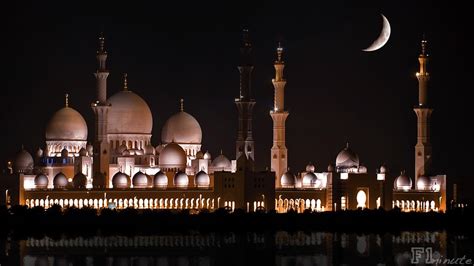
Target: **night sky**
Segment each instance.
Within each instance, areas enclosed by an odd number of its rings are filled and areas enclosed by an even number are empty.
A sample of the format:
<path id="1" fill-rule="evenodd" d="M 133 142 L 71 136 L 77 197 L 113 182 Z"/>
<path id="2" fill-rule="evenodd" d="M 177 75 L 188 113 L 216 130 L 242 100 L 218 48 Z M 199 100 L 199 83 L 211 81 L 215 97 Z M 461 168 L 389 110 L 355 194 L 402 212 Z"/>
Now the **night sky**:
<path id="1" fill-rule="evenodd" d="M 472 182 L 469 171 L 473 161 L 473 139 L 468 124 L 472 123 L 470 91 L 473 83 L 472 50 L 469 3 L 449 1 L 449 7 L 436 1 L 286 1 L 282 2 L 232 1 L 209 2 L 205 1 L 146 1 L 75 3 L 35 1 L 31 3 L 20 1 L 6 14 L 7 26 L 3 41 L 9 49 L 3 50 L 4 84 L 1 90 L 0 118 L 3 140 L 0 156 L 2 164 L 19 150 L 22 144 L 32 153 L 40 146 L 44 148 L 44 132 L 47 122 L 54 112 L 64 106 L 64 93 L 70 93 L 70 105 L 84 115 L 89 127 L 89 142 L 93 136 L 93 114 L 90 105 L 96 95 L 94 73 L 97 67 L 95 55 L 100 31 L 104 30 L 109 61 L 108 97 L 122 88 L 122 72 L 128 72 L 129 88 L 145 99 L 152 110 L 154 122 L 152 142 L 156 146 L 160 141 L 161 129 L 166 119 L 179 110 L 179 98 L 185 98 L 185 109 L 200 122 L 203 132 L 203 150 L 209 150 L 215 158 L 221 148 L 228 157 L 234 158 L 237 123 L 237 111 L 233 100 L 239 94 L 239 74 L 237 68 L 242 27 L 248 27 L 253 44 L 255 65 L 252 88 L 257 103 L 254 112 L 254 131 L 257 165 L 261 168 L 269 167 L 272 138 L 272 122 L 269 112 L 273 104 L 273 88 L 271 80 L 274 75 L 275 48 L 279 40 L 284 45 L 285 74 L 286 80 L 285 105 L 290 114 L 287 120 L 287 146 L 289 150 L 289 165 L 294 172 L 301 171 L 309 161 L 315 163 L 318 171 L 323 171 L 348 141 L 371 173 L 383 162 L 396 174 L 403 168 L 413 177 L 416 136 L 416 116 L 413 109 L 418 100 L 418 85 L 416 77 L 422 34 L 426 34 L 431 61 L 428 66 L 431 77 L 429 88 L 429 102 L 434 109 L 432 120 L 432 137 L 434 172 L 447 174 L 450 181 Z M 382 27 L 381 12 L 391 23 L 392 33 L 388 43 L 380 50 L 370 53 L 360 51 L 376 39 Z"/>

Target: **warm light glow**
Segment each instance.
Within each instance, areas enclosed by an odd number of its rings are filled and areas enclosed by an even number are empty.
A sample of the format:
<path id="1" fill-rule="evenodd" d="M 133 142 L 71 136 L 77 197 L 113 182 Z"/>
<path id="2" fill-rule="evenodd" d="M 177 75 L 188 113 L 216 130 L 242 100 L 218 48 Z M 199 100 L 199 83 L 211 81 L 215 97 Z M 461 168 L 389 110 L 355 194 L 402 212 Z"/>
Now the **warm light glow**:
<path id="1" fill-rule="evenodd" d="M 364 208 L 366 208 L 366 202 L 367 198 L 366 194 L 363 190 L 359 190 L 359 192 L 358 192 L 356 197 L 358 205 L 357 204 L 358 209 L 359 207 Z"/>

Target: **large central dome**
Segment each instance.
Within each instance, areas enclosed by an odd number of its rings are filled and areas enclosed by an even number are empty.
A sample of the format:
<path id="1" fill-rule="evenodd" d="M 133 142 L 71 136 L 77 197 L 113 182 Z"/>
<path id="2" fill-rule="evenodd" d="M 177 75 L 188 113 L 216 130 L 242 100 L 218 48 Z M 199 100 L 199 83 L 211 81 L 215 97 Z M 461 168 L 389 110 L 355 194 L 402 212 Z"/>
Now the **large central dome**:
<path id="1" fill-rule="evenodd" d="M 153 122 L 152 114 L 148 105 L 140 96 L 128 90 L 124 90 L 117 93 L 108 99 L 108 102 L 111 106 L 108 116 L 108 134 L 151 134 Z"/>
<path id="2" fill-rule="evenodd" d="M 164 125 L 162 131 L 162 143 L 169 143 L 173 142 L 183 144 L 201 144 L 202 136 L 202 131 L 200 126 L 197 120 L 191 115 L 183 111 L 183 106 L 181 106 L 181 110 L 169 118 Z"/>
<path id="3" fill-rule="evenodd" d="M 87 140 L 88 129 L 85 121 L 81 114 L 74 109 L 66 106 L 55 113 L 49 122 L 47 126 L 45 134 L 46 140 L 64 140 L 79 141 L 83 141 Z"/>
<path id="4" fill-rule="evenodd" d="M 349 143 L 347 143 L 345 148 L 337 155 L 336 162 L 336 168 L 346 168 L 359 167 L 359 158 L 357 154 L 349 147 Z"/>

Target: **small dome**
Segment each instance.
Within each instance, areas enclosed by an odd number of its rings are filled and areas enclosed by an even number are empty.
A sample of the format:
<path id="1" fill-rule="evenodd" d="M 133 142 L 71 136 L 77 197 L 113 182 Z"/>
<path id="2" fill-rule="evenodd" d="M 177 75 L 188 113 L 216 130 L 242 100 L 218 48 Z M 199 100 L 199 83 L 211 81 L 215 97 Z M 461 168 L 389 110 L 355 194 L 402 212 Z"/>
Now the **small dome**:
<path id="1" fill-rule="evenodd" d="M 379 173 L 384 174 L 386 174 L 388 171 L 387 167 L 384 165 L 382 165 L 379 170 Z"/>
<path id="2" fill-rule="evenodd" d="M 367 173 L 367 169 L 364 165 L 360 164 L 358 168 L 358 173 Z"/>
<path id="3" fill-rule="evenodd" d="M 179 144 L 173 142 L 166 145 L 161 152 L 159 158 L 159 162 L 160 166 L 165 167 L 185 167 L 187 160 L 186 154 L 185 152 Z"/>
<path id="4" fill-rule="evenodd" d="M 334 165 L 333 164 L 329 164 L 327 168 L 327 171 L 330 172 L 334 172 Z"/>
<path id="5" fill-rule="evenodd" d="M 302 182 L 302 186 L 305 187 L 312 187 L 314 184 L 314 182 L 317 178 L 315 174 L 311 172 L 308 172 L 304 174 Z"/>
<path id="6" fill-rule="evenodd" d="M 148 178 L 145 174 L 140 171 L 134 175 L 132 180 L 134 189 L 135 188 L 146 188 L 148 185 Z"/>
<path id="7" fill-rule="evenodd" d="M 142 149 L 135 149 L 134 152 L 135 155 L 144 155 L 144 150 Z"/>
<path id="8" fill-rule="evenodd" d="M 61 157 L 66 158 L 64 157 L 68 157 L 69 153 L 67 149 L 65 148 L 63 148 L 61 152 Z"/>
<path id="9" fill-rule="evenodd" d="M 34 166 L 34 162 L 33 158 L 29 152 L 24 149 L 21 149 L 17 154 L 14 161 L 13 166 L 15 172 L 18 173 L 27 173 L 32 171 Z"/>
<path id="10" fill-rule="evenodd" d="M 43 151 L 41 148 L 38 148 L 35 155 L 36 155 L 37 158 L 39 158 L 43 157 L 44 152 Z"/>
<path id="11" fill-rule="evenodd" d="M 158 145 L 155 149 L 156 153 L 154 154 L 160 154 L 164 147 L 164 146 L 165 145 L 162 144 Z"/>
<path id="12" fill-rule="evenodd" d="M 70 107 L 64 107 L 55 113 L 49 122 L 46 128 L 46 141 L 50 140 L 81 141 L 87 141 L 88 129 L 86 122 L 81 114 L 74 109 Z"/>
<path id="13" fill-rule="evenodd" d="M 48 177 L 44 174 L 38 174 L 34 179 L 34 183 L 36 188 L 39 189 L 46 189 L 48 186 L 49 181 Z"/>
<path id="14" fill-rule="evenodd" d="M 416 186 L 417 190 L 430 190 L 431 188 L 431 181 L 429 177 L 425 176 L 421 176 L 417 178 Z"/>
<path id="15" fill-rule="evenodd" d="M 180 188 L 184 188 L 188 187 L 189 183 L 189 178 L 185 173 L 180 171 L 181 172 L 176 173 L 176 174 L 174 177 L 174 184 L 175 186 Z"/>
<path id="16" fill-rule="evenodd" d="M 86 149 L 88 153 L 88 155 L 92 157 L 93 155 L 93 145 L 89 144 L 87 144 Z"/>
<path id="17" fill-rule="evenodd" d="M 357 154 L 349 147 L 349 143 L 347 143 L 346 147 L 337 155 L 336 162 L 336 168 L 338 169 L 342 169 L 353 168 L 353 167 L 357 168 L 359 165 L 359 158 Z"/>
<path id="18" fill-rule="evenodd" d="M 198 172 L 195 177 L 195 185 L 198 187 L 209 187 L 210 185 L 210 178 L 208 174 L 202 170 Z"/>
<path id="19" fill-rule="evenodd" d="M 156 152 L 154 147 L 150 144 L 149 144 L 145 146 L 144 150 L 144 154 L 149 155 L 155 155 L 155 151 Z"/>
<path id="20" fill-rule="evenodd" d="M 60 171 L 53 179 L 53 187 L 56 188 L 65 188 L 68 184 L 68 180 L 66 176 L 61 172 Z"/>
<path id="21" fill-rule="evenodd" d="M 153 122 L 151 110 L 146 102 L 138 95 L 133 92 L 127 90 L 123 90 L 118 92 L 109 98 L 108 102 L 111 106 L 108 116 L 108 120 L 107 129 L 109 134 L 151 134 Z"/>
<path id="22" fill-rule="evenodd" d="M 122 189 L 129 188 L 130 186 L 130 177 L 125 174 L 121 172 L 118 172 L 113 176 L 112 181 L 113 188 L 118 188 Z"/>
<path id="23" fill-rule="evenodd" d="M 161 171 L 159 171 L 159 172 L 155 174 L 154 179 L 154 187 L 165 188 L 168 186 L 168 177 Z"/>
<path id="24" fill-rule="evenodd" d="M 315 171 L 315 167 L 313 163 L 312 165 L 311 161 L 306 167 L 306 172 L 310 172 L 314 173 Z"/>
<path id="25" fill-rule="evenodd" d="M 205 153 L 203 158 L 207 160 L 211 160 L 211 155 L 207 150 L 206 153 Z"/>
<path id="26" fill-rule="evenodd" d="M 79 156 L 87 156 L 88 154 L 87 150 L 85 148 L 81 148 L 79 151 Z"/>
<path id="27" fill-rule="evenodd" d="M 296 179 L 294 175 L 289 171 L 288 171 L 282 175 L 280 181 L 282 187 L 294 187 L 296 182 Z"/>
<path id="28" fill-rule="evenodd" d="M 204 153 L 202 151 L 198 151 L 196 154 L 196 159 L 204 159 Z"/>
<path id="29" fill-rule="evenodd" d="M 163 143 L 169 143 L 174 142 L 182 144 L 201 144 L 202 136 L 202 131 L 200 126 L 197 120 L 191 115 L 181 109 L 179 112 L 171 116 L 165 123 L 162 129 L 162 135 L 161 135 Z"/>
<path id="30" fill-rule="evenodd" d="M 83 173 L 79 172 L 73 178 L 73 184 L 74 188 L 86 188 L 87 184 L 87 178 Z"/>
<path id="31" fill-rule="evenodd" d="M 217 171 L 222 170 L 220 171 L 230 170 L 230 169 L 232 165 L 230 161 L 226 156 L 221 153 L 220 155 L 215 158 L 212 162 L 211 166 L 217 170 Z"/>
<path id="32" fill-rule="evenodd" d="M 395 179 L 395 183 L 394 185 L 395 189 L 400 190 L 410 190 L 412 187 L 412 180 L 406 175 L 404 171 L 400 174 L 400 176 Z"/>

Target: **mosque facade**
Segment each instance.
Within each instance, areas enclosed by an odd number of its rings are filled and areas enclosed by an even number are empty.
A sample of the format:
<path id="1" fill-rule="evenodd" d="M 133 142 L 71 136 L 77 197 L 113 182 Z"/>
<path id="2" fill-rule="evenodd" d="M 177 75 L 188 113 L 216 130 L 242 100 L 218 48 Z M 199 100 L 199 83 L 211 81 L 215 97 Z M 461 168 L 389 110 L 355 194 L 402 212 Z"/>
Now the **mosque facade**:
<path id="1" fill-rule="evenodd" d="M 273 121 L 273 144 L 269 152 L 271 159 L 271 170 L 257 171 L 254 163 L 255 143 L 252 132 L 254 99 L 251 91 L 252 59 L 252 46 L 247 31 L 244 31 L 241 49 L 241 61 L 238 67 L 240 75 L 240 96 L 235 99 L 238 115 L 238 127 L 235 158 L 230 159 L 221 153 L 213 157 L 210 152 L 201 150 L 203 132 L 198 121 L 186 111 L 183 98 L 177 105 L 177 112 L 164 123 L 161 133 L 161 144 L 154 146 L 151 142 L 153 123 L 152 113 L 145 99 L 129 88 L 127 74 L 123 74 L 123 89 L 110 97 L 107 93 L 107 54 L 104 36 L 99 37 L 99 48 L 96 55 L 98 67 L 94 74 L 96 79 L 96 99 L 90 104 L 94 115 L 94 136 L 88 136 L 88 125 L 82 115 L 74 109 L 67 94 L 64 106 L 54 113 L 46 127 L 44 146 L 32 154 L 22 148 L 8 167 L 9 171 L 2 178 L 1 187 L 4 192 L 0 199 L 0 204 L 38 206 L 49 207 L 56 204 L 66 207 L 116 208 L 187 209 L 198 212 L 204 209 L 212 210 L 226 208 L 232 211 L 239 208 L 248 212 L 273 209 L 278 212 L 297 211 L 330 211 L 363 208 L 400 208 L 404 211 L 446 211 L 446 175 L 436 175 L 431 172 L 430 117 L 433 110 L 429 105 L 427 95 L 429 76 L 427 69 L 428 59 L 426 39 L 422 41 L 422 51 L 419 57 L 420 71 L 416 74 L 419 84 L 419 103 L 414 109 L 418 119 L 418 135 L 415 150 L 415 174 L 412 179 L 405 171 L 395 176 L 384 164 L 371 172 L 360 163 L 358 155 L 347 143 L 326 171 L 316 173 L 314 165 L 310 163 L 297 175 L 289 171 L 288 162 L 289 151 L 286 146 L 285 123 L 289 115 L 284 106 L 285 86 L 283 48 L 278 44 L 275 63 L 274 92 L 274 105 L 269 114 Z"/>

